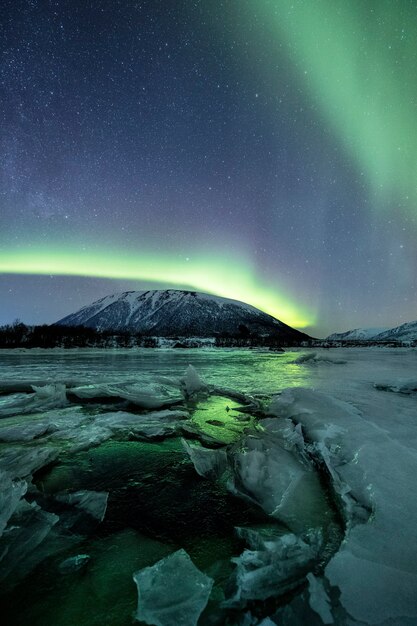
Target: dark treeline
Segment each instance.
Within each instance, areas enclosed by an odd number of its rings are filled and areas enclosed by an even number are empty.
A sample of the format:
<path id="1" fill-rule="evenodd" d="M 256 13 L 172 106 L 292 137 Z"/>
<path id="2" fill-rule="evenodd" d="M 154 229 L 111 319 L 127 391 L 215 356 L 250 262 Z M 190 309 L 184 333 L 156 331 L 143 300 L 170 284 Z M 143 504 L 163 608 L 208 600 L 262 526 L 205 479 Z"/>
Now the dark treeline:
<path id="1" fill-rule="evenodd" d="M 60 347 L 64 348 L 87 347 L 133 347 L 137 345 L 142 345 L 143 341 L 141 337 L 125 332 L 99 331 L 83 326 L 69 327 L 53 325 L 27 326 L 18 320 L 12 324 L 0 327 L 0 348 L 49 348 Z"/>
<path id="2" fill-rule="evenodd" d="M 213 337 L 211 342 L 206 339 L 175 337 L 158 338 L 125 331 L 98 331 L 94 329 L 82 326 L 71 327 L 55 325 L 28 326 L 17 319 L 13 324 L 0 326 L 0 348 L 80 348 L 84 347 L 103 348 L 133 348 L 138 347 L 153 348 L 163 345 L 169 345 L 177 348 L 198 347 L 209 343 L 218 347 L 268 347 L 272 349 L 279 349 L 283 346 L 293 345 L 276 337 L 262 336 L 240 327 L 236 334 L 221 333 Z"/>

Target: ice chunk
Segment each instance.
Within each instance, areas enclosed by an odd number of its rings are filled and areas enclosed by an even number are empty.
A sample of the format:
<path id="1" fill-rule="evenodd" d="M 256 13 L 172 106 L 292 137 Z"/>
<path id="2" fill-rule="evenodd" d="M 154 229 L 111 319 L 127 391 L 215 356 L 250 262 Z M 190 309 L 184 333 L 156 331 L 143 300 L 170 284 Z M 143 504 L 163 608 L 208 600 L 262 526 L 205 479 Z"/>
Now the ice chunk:
<path id="1" fill-rule="evenodd" d="M 22 424 L 5 427 L 0 426 L 0 442 L 22 442 L 29 441 L 42 436 L 53 430 L 53 428 L 50 424 L 43 422 L 36 423 Z"/>
<path id="2" fill-rule="evenodd" d="M 319 355 L 315 352 L 308 352 L 310 353 L 303 354 L 296 358 L 293 362 L 295 364 L 315 364 L 319 363 L 332 364 L 345 364 L 348 362 L 343 359 L 339 359 L 332 357 L 328 355 Z"/>
<path id="3" fill-rule="evenodd" d="M 0 405 L 0 417 L 6 417 L 14 415 L 21 415 L 50 410 L 54 408 L 62 407 L 68 404 L 66 393 L 66 386 L 63 384 L 51 384 L 40 387 L 32 386 L 34 393 L 30 394 L 26 394 L 13 399 Z"/>
<path id="4" fill-rule="evenodd" d="M 219 449 L 210 449 L 199 446 L 191 446 L 186 440 L 182 439 L 182 445 L 193 463 L 197 473 L 203 477 L 218 477 L 222 475 L 226 469 L 227 465 L 227 455 L 225 450 Z"/>
<path id="5" fill-rule="evenodd" d="M 60 573 L 64 574 L 73 573 L 78 571 L 87 565 L 90 559 L 90 556 L 86 554 L 80 554 L 73 557 L 70 557 L 66 559 L 59 564 L 59 569 Z"/>
<path id="6" fill-rule="evenodd" d="M 48 437 L 51 441 L 61 440 L 70 444 L 69 449 L 74 452 L 87 449 L 103 442 L 116 435 L 131 435 L 136 438 L 146 440 L 177 435 L 182 428 L 181 423 L 189 417 L 188 412 L 180 410 L 166 410 L 137 414 L 121 411 L 105 413 L 94 417 L 92 421 L 84 423 L 78 423 L 77 427 L 69 427 L 58 430 Z"/>
<path id="7" fill-rule="evenodd" d="M 98 445 L 111 438 L 114 434 L 111 429 L 98 425 L 94 422 L 81 424 L 77 427 L 69 427 L 58 430 L 48 437 L 49 440 L 54 441 L 65 442 L 68 446 L 68 451 L 73 453 L 85 450 Z"/>
<path id="8" fill-rule="evenodd" d="M 379 390 L 394 392 L 395 393 L 408 394 L 417 393 L 417 379 L 400 379 L 392 382 L 387 381 L 378 383 L 374 383 L 374 387 Z"/>
<path id="9" fill-rule="evenodd" d="M 208 601 L 214 581 L 196 568 L 186 551 L 181 549 L 171 555 L 159 561 L 153 566 L 144 568 L 135 573 L 133 577 L 138 589 L 138 605 L 136 618 L 141 621 L 158 626 L 196 626 L 199 618 Z"/>
<path id="10" fill-rule="evenodd" d="M 320 617 L 324 625 L 325 624 L 333 624 L 334 620 L 330 608 L 330 600 L 324 588 L 322 581 L 311 573 L 308 573 L 307 578 L 309 585 L 308 589 L 309 593 L 309 602 L 310 606 Z"/>
<path id="11" fill-rule="evenodd" d="M 7 530 L 0 539 L 0 580 L 3 580 L 22 566 L 25 571 L 29 569 L 37 564 L 36 549 L 45 539 L 53 526 L 58 522 L 59 518 L 57 515 L 44 511 L 35 503 L 29 504 L 24 500 L 20 500 L 19 504 L 14 513 L 12 519 L 13 523 Z"/>
<path id="12" fill-rule="evenodd" d="M 186 370 L 185 374 L 182 378 L 181 381 L 185 394 L 189 397 L 203 391 L 207 391 L 207 386 L 205 382 L 201 379 L 198 373 L 195 368 L 191 365 L 189 365 Z"/>
<path id="13" fill-rule="evenodd" d="M 96 425 L 104 426 L 116 433 L 125 431 L 131 433 L 137 438 L 150 439 L 172 436 L 176 435 L 180 429 L 181 422 L 189 418 L 188 412 L 180 410 L 167 410 L 155 411 L 140 415 L 124 412 L 118 412 L 110 413 L 97 417 L 95 421 Z"/>
<path id="14" fill-rule="evenodd" d="M 359 411 L 351 405 L 321 393 L 300 388 L 296 390 L 286 389 L 280 396 L 276 396 L 272 401 L 269 408 L 269 413 L 280 417 L 289 418 L 302 426 L 310 443 L 309 448 L 310 453 L 316 456 L 326 467 L 331 477 L 334 489 L 339 495 L 344 508 L 346 522 L 350 525 L 355 517 L 362 522 L 367 519 L 372 505 L 366 487 L 363 483 L 363 472 L 357 463 L 353 463 L 357 450 L 361 448 L 360 430 L 345 437 L 347 429 L 351 429 L 353 424 L 363 426 Z"/>
<path id="15" fill-rule="evenodd" d="M 282 429 L 287 425 L 272 419 L 262 421 L 263 431 L 244 438 L 241 450 L 233 453 L 233 478 L 228 486 L 232 492 L 256 503 L 268 514 L 285 523 L 293 531 L 299 533 L 313 526 L 320 526 L 324 522 L 323 517 L 328 509 L 318 476 L 311 465 L 302 455 L 298 454 L 295 446 L 290 444 L 285 437 L 288 428 Z"/>
<path id="16" fill-rule="evenodd" d="M 108 496 L 108 492 L 100 492 L 84 490 L 80 490 L 69 494 L 56 495 L 56 499 L 61 502 L 74 506 L 86 512 L 99 521 L 103 521 L 107 507 Z"/>
<path id="17" fill-rule="evenodd" d="M 261 536 L 256 537 L 256 531 L 247 534 L 244 529 L 238 529 L 239 535 L 251 542 L 254 547 L 259 549 L 245 550 L 242 555 L 231 560 L 237 565 L 234 575 L 235 581 L 235 594 L 223 604 L 227 607 L 235 607 L 244 606 L 251 600 L 265 600 L 271 597 L 276 597 L 285 593 L 300 584 L 318 556 L 321 544 L 321 534 L 312 532 L 308 543 L 295 535 L 291 533 L 269 540 Z"/>
<path id="18" fill-rule="evenodd" d="M 25 380 L 18 380 L 4 380 L 0 381 L 0 394 L 30 393 L 36 388 L 44 387 L 51 384 L 50 379 L 35 380 L 31 379 Z M 63 384 L 68 388 L 75 386 L 82 385 L 82 382 L 68 379 L 62 380 L 55 380 L 53 384 Z M 29 353 L 33 354 L 35 350 L 31 349 Z M 66 350 L 64 354 L 68 354 Z"/>
<path id="19" fill-rule="evenodd" d="M 0 457 L 0 469 L 7 471 L 12 479 L 28 477 L 38 470 L 52 462 L 59 456 L 59 449 L 51 446 L 34 446 L 30 447 L 20 446 L 13 446 L 2 450 Z"/>
<path id="20" fill-rule="evenodd" d="M 308 352 L 310 353 L 303 354 L 296 358 L 293 362 L 294 364 L 298 364 L 307 363 L 316 359 L 318 353 L 314 352 Z"/>
<path id="21" fill-rule="evenodd" d="M 116 401 L 125 401 L 145 409 L 151 409 L 158 408 L 173 404 L 182 400 L 182 397 L 179 392 L 161 384 L 149 383 L 143 384 L 111 384 L 103 383 L 72 388 L 69 395 L 72 400 L 72 398 L 97 402 L 104 399 L 112 398 Z"/>
<path id="22" fill-rule="evenodd" d="M 21 498 L 24 496 L 27 490 L 27 482 L 20 480 L 11 480 L 10 475 L 4 471 L 0 471 L 0 538 L 7 524 L 7 523 L 17 507 Z"/>

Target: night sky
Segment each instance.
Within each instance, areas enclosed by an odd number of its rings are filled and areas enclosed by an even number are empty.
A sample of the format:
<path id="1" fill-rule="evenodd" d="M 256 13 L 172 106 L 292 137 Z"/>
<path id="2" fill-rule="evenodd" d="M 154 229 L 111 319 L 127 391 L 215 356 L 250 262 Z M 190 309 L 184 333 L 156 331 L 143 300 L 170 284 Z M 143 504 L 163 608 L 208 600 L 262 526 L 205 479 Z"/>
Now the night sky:
<path id="1" fill-rule="evenodd" d="M 417 0 L 203 0 L 196 2 L 176 0 L 121 1 L 113 0 L 2 0 L 0 11 L 2 57 L 0 68 L 0 325 L 19 318 L 28 323 L 50 323 L 104 295 L 128 289 L 188 287 L 246 301 L 315 336 L 362 326 L 394 326 L 417 318 Z"/>

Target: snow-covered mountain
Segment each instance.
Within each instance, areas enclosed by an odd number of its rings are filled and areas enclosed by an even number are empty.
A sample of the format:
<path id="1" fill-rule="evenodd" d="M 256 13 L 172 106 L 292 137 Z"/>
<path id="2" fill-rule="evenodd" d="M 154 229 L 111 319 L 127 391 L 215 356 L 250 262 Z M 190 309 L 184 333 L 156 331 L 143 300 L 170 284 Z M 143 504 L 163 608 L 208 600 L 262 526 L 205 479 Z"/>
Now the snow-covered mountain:
<path id="1" fill-rule="evenodd" d="M 390 341 L 394 340 L 399 341 L 417 341 L 417 321 L 412 321 L 387 330 L 377 335 L 376 339 L 380 341 Z"/>
<path id="2" fill-rule="evenodd" d="M 372 340 L 381 333 L 389 330 L 387 327 L 383 328 L 361 328 L 355 329 L 340 333 L 334 333 L 330 335 L 326 338 L 327 340 L 340 341 L 363 341 Z"/>
<path id="3" fill-rule="evenodd" d="M 336 341 L 401 341 L 417 341 L 417 321 L 412 321 L 393 328 L 378 328 L 356 329 L 341 333 L 333 333 L 326 338 L 327 340 Z"/>
<path id="4" fill-rule="evenodd" d="M 57 325 L 74 326 L 83 325 L 100 331 L 104 330 L 127 331 L 156 336 L 208 337 L 221 334 L 236 336 L 252 334 L 269 335 L 284 342 L 295 343 L 309 339 L 308 336 L 250 305 L 238 301 L 193 291 L 169 289 L 165 290 L 132 291 L 111 295 L 101 299 L 58 321 Z"/>

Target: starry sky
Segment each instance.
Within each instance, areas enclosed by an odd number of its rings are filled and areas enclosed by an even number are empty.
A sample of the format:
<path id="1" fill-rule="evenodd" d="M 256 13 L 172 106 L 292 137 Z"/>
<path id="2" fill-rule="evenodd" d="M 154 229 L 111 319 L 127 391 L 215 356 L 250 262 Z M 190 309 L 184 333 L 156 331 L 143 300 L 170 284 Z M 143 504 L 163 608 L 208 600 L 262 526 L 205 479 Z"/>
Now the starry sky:
<path id="1" fill-rule="evenodd" d="M 394 326 L 417 317 L 417 0 L 147 0 L 2 0 L 0 11 L 0 144 L 0 325 L 19 318 L 28 323 L 50 323 L 104 295 L 128 289 L 191 288 L 246 301 L 315 336 L 366 326 Z"/>

